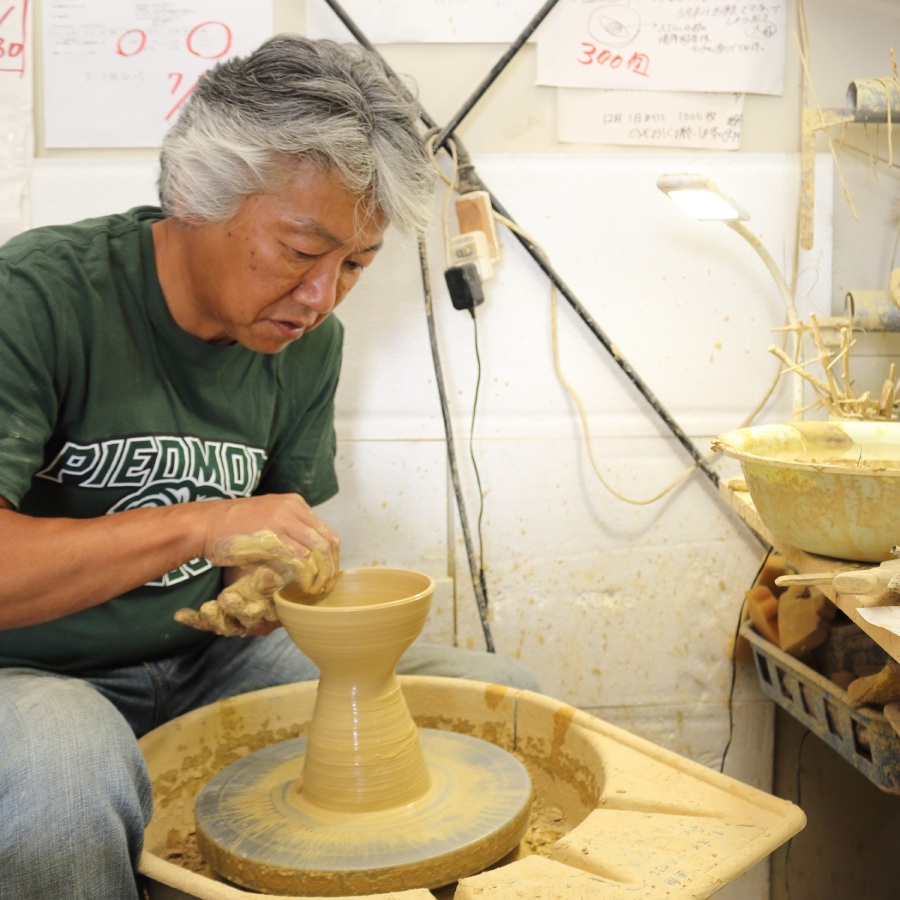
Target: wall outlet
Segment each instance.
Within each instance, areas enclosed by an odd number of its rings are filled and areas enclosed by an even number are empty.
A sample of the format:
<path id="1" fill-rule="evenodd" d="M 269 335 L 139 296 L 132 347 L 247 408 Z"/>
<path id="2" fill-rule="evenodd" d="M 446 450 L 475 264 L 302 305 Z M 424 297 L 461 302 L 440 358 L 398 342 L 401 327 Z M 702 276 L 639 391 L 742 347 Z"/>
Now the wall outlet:
<path id="1" fill-rule="evenodd" d="M 481 232 L 486 238 L 491 261 L 497 261 L 500 257 L 500 246 L 497 234 L 496 224 L 489 194 L 485 191 L 473 191 L 461 195 L 456 202 L 456 211 L 460 234 Z"/>

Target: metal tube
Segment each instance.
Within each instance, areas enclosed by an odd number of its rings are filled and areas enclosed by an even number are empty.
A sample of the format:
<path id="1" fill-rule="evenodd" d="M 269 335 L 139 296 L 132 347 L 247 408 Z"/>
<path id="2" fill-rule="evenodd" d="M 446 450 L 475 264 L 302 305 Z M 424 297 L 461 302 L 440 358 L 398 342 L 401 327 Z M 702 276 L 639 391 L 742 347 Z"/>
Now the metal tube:
<path id="1" fill-rule="evenodd" d="M 887 291 L 865 291 L 855 290 L 847 293 L 845 300 L 847 307 L 848 325 L 851 321 L 854 330 L 866 332 L 900 332 L 900 309 Z"/>
<path id="2" fill-rule="evenodd" d="M 847 101 L 856 122 L 873 123 L 888 123 L 897 124 L 900 120 L 900 86 L 895 78 L 872 78 L 852 81 L 847 90 Z"/>

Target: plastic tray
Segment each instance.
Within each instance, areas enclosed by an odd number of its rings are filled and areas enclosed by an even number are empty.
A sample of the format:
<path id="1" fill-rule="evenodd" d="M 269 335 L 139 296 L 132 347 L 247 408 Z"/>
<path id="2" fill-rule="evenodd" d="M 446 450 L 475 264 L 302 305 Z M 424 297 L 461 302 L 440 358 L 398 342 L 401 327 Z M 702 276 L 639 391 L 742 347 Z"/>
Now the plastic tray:
<path id="1" fill-rule="evenodd" d="M 765 693 L 849 762 L 875 785 L 886 792 L 900 794 L 900 738 L 881 712 L 868 708 L 853 708 L 846 699 L 846 692 L 822 675 L 786 653 L 758 634 L 748 621 L 741 626 L 740 633 L 751 644 L 761 687 Z"/>
<path id="2" fill-rule="evenodd" d="M 676 754 L 547 696 L 460 679 L 401 675 L 403 691 L 413 717 L 421 727 L 455 730 L 490 741 L 517 755 L 528 768 L 536 798 L 565 819 L 564 833 L 548 841 L 542 853 L 510 854 L 507 863 L 461 880 L 453 893 L 454 900 L 590 900 L 695 900 L 712 896 L 803 828 L 806 820 L 801 808 Z M 139 741 L 153 784 L 155 811 L 147 831 L 141 866 L 151 900 L 266 900 L 266 895 L 244 892 L 226 883 L 176 865 L 168 854 L 173 842 L 194 828 L 194 797 L 216 771 L 256 748 L 305 733 L 316 700 L 316 683 L 306 682 L 256 691 L 196 709 L 148 733 Z M 431 892 L 421 887 L 377 895 L 382 900 L 435 900 Z"/>

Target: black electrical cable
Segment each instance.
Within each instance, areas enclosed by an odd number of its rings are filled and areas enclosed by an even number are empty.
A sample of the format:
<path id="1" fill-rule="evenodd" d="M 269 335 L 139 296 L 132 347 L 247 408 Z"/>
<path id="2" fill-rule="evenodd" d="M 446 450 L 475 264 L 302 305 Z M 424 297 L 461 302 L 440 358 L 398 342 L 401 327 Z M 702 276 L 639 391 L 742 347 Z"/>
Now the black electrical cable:
<path id="1" fill-rule="evenodd" d="M 513 230 L 514 235 L 556 287 L 624 373 L 717 489 L 720 477 L 709 465 L 704 456 L 622 355 L 537 247 L 518 230 Z M 336 0 L 325 0 L 329 6 L 360 44 L 379 56 L 386 73 L 404 87 L 403 82 L 382 57 Z M 494 209 L 510 221 L 515 221 L 474 171 L 474 166 L 470 163 L 460 167 L 460 191 L 483 190 L 489 195 Z M 436 128 L 435 122 L 419 104 L 420 117 L 423 123 L 430 128 Z M 458 149 L 462 149 L 461 142 L 454 136 Z"/>
<path id="2" fill-rule="evenodd" d="M 485 581 L 482 568 L 477 562 L 473 545 L 460 481 L 451 421 L 446 395 L 434 320 L 431 287 L 426 250 L 424 242 L 421 238 L 418 245 L 427 322 L 433 362 L 438 390 L 446 437 L 446 445 L 452 482 L 466 550 L 468 565 L 475 595 L 487 651 L 493 653 L 495 648 L 488 618 L 488 605 Z"/>
<path id="3" fill-rule="evenodd" d="M 478 537 L 478 555 L 480 580 L 485 584 L 484 569 L 484 559 L 483 520 L 485 508 L 484 499 L 484 492 L 479 469 L 474 449 L 474 437 L 477 411 L 482 378 L 482 366 L 479 346 L 477 321 L 475 307 L 469 310 L 473 324 L 473 340 L 476 363 L 476 381 L 473 398 L 469 436 L 469 452 L 479 497 L 479 507 L 476 530 Z"/>
<path id="4" fill-rule="evenodd" d="M 798 743 L 796 758 L 795 779 L 795 803 L 799 808 L 801 805 L 801 761 L 803 748 L 806 740 L 812 732 L 806 728 Z M 789 869 L 790 853 L 794 837 L 792 837 L 786 842 L 784 850 L 784 870 L 783 875 L 784 891 L 786 900 L 790 900 L 791 893 Z"/>
<path id="5" fill-rule="evenodd" d="M 729 725 L 728 738 L 722 756 L 719 771 L 724 772 L 725 763 L 733 738 L 734 725 L 733 704 L 737 670 L 737 648 L 740 630 L 746 605 L 746 596 L 740 607 L 733 639 L 732 652 L 731 682 L 729 692 L 728 705 Z M 751 583 L 751 588 L 756 585 L 773 551 L 772 546 L 767 546 L 767 551 Z"/>

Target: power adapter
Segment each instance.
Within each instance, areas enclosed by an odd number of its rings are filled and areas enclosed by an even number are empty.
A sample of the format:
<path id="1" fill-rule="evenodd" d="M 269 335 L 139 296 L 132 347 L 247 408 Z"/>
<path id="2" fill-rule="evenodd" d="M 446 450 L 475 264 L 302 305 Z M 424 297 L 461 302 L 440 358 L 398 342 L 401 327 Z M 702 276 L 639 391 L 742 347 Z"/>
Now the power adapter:
<path id="1" fill-rule="evenodd" d="M 480 305 L 484 300 L 482 284 L 477 265 L 473 262 L 469 262 L 452 266 L 445 270 L 445 278 L 454 309 L 473 311 L 474 307 Z"/>

